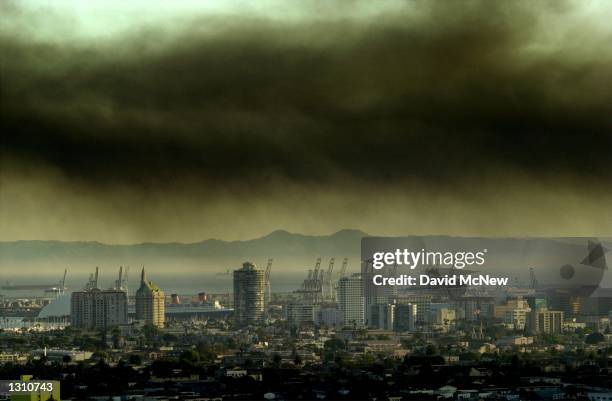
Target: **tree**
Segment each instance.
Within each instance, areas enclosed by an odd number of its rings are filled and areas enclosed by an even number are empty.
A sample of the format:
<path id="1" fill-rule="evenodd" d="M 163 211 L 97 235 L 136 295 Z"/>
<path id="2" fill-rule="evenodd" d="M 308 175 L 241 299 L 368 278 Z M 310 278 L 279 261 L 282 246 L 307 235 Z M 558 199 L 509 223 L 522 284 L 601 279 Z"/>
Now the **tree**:
<path id="1" fill-rule="evenodd" d="M 518 356 L 516 354 L 512 356 L 511 361 L 511 366 L 514 371 L 520 367 L 520 360 Z"/>
<path id="2" fill-rule="evenodd" d="M 331 338 L 333 339 L 327 340 L 324 344 L 324 349 L 329 351 L 334 352 L 338 350 L 342 350 L 346 348 L 345 342 L 340 339 L 336 338 Z"/>
<path id="3" fill-rule="evenodd" d="M 99 348 L 103 350 L 108 348 L 107 345 L 107 334 L 106 330 L 102 329 L 99 333 L 99 342 L 98 344 Z"/>
<path id="4" fill-rule="evenodd" d="M 198 342 L 196 346 L 196 349 L 199 354 L 201 362 L 202 361 L 211 362 L 215 360 L 217 355 L 213 348 L 203 342 Z"/>
<path id="5" fill-rule="evenodd" d="M 160 331 L 156 326 L 149 324 L 147 325 L 146 325 L 142 328 L 142 332 L 145 337 L 145 338 L 149 344 L 153 342 L 160 334 Z"/>
<path id="6" fill-rule="evenodd" d="M 180 362 L 185 362 L 189 364 L 195 364 L 199 361 L 200 357 L 197 351 L 191 350 L 187 350 L 183 352 L 182 352 L 179 358 Z"/>
<path id="7" fill-rule="evenodd" d="M 139 365 L 143 362 L 142 361 L 140 356 L 136 354 L 131 354 L 133 355 L 130 355 L 128 360 L 129 364 L 134 365 Z"/>
<path id="8" fill-rule="evenodd" d="M 603 334 L 598 332 L 595 332 L 588 335 L 587 336 L 585 340 L 585 343 L 591 345 L 597 344 L 605 340 L 605 338 Z"/>
<path id="9" fill-rule="evenodd" d="M 108 354 L 104 351 L 98 350 L 100 351 L 97 351 L 92 354 L 92 358 L 96 358 L 100 360 L 100 361 L 104 361 L 107 357 L 108 359 Z"/>
<path id="10" fill-rule="evenodd" d="M 438 352 L 437 351 L 436 347 L 433 345 L 429 344 L 426 348 L 425 354 L 429 356 L 437 355 Z"/>
<path id="11" fill-rule="evenodd" d="M 165 333 L 162 338 L 165 344 L 170 344 L 174 343 L 178 341 L 178 337 L 176 335 L 169 333 Z"/>
<path id="12" fill-rule="evenodd" d="M 113 346 L 115 348 L 119 348 L 121 340 L 121 332 L 118 327 L 114 327 L 112 331 L 111 330 Z"/>
<path id="13" fill-rule="evenodd" d="M 229 349 L 233 349 L 237 348 L 237 344 L 235 340 L 234 339 L 230 337 L 231 338 L 227 338 L 227 339 L 225 342 L 225 346 Z"/>

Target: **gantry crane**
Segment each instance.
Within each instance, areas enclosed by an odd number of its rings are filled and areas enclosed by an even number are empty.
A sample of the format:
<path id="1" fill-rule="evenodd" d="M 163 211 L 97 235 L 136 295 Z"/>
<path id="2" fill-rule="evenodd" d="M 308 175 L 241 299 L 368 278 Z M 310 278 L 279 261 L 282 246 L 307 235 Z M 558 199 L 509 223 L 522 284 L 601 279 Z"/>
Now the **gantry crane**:
<path id="1" fill-rule="evenodd" d="M 329 264 L 328 269 L 325 274 L 324 279 L 325 293 L 326 291 L 325 297 L 329 299 L 333 299 L 333 291 L 332 276 L 335 259 L 336 258 L 332 257 Z"/>
<path id="2" fill-rule="evenodd" d="M 271 291 L 270 278 L 271 270 L 273 259 L 269 257 L 267 264 L 264 277 L 265 278 L 265 282 L 267 298 L 265 303 L 267 308 L 269 303 L 271 300 Z"/>
<path id="3" fill-rule="evenodd" d="M 346 276 L 346 272 L 348 263 L 348 258 L 345 257 L 343 260 L 342 266 L 340 271 L 339 273 L 339 277 L 337 278 L 342 278 Z"/>

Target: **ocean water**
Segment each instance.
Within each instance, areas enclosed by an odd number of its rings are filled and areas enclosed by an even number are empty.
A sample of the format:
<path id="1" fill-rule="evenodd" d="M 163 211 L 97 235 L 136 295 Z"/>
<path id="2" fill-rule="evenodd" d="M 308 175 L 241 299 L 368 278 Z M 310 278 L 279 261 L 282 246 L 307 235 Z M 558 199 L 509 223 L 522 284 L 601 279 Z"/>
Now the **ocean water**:
<path id="1" fill-rule="evenodd" d="M 233 277 L 231 273 L 224 272 L 203 274 L 158 272 L 147 277 L 168 294 L 174 293 L 192 295 L 202 292 L 211 293 L 233 293 Z M 290 292 L 299 288 L 306 274 L 290 273 L 276 273 L 272 272 L 270 281 L 272 292 Z M 20 274 L 14 273 L 9 275 L 3 275 L 0 285 L 4 286 L 7 281 L 15 285 L 38 284 L 49 284 L 58 283 L 60 279 L 59 275 L 42 274 L 38 275 L 32 274 Z M 73 274 L 69 273 L 66 279 L 67 292 L 83 289 L 88 279 L 88 274 L 79 273 Z M 8 298 L 42 297 L 46 295 L 43 290 L 33 290 L 19 291 L 0 289 L 0 293 Z M 140 281 L 140 276 L 139 272 L 130 271 L 128 278 L 128 288 L 130 293 L 134 293 L 138 288 Z M 109 289 L 117 278 L 115 274 L 101 274 L 99 278 L 99 287 Z"/>

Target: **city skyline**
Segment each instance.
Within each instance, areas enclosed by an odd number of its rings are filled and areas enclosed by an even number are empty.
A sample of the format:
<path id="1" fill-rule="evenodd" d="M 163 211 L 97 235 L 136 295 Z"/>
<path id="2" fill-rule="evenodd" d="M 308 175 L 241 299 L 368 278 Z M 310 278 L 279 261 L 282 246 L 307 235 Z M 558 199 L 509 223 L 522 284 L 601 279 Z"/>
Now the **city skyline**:
<path id="1" fill-rule="evenodd" d="M 97 268 L 83 290 L 51 297 L 0 297 L 0 379 L 33 372 L 44 365 L 45 378 L 61 380 L 62 399 L 79 400 L 128 395 L 169 397 L 180 391 L 178 399 L 195 400 L 205 397 L 264 399 L 365 399 L 421 400 L 423 394 L 460 398 L 478 394 L 480 399 L 518 399 L 525 394 L 537 394 L 540 399 L 567 399 L 581 401 L 580 392 L 598 400 L 612 395 L 608 359 L 612 342 L 612 291 L 597 289 L 598 294 L 583 293 L 579 284 L 576 291 L 542 285 L 541 276 L 532 274 L 531 282 L 496 288 L 472 287 L 460 292 L 430 286 L 390 288 L 386 291 L 371 291 L 368 270 L 352 274 L 347 271 L 347 258 L 334 271 L 335 259 L 318 258 L 301 286 L 265 294 L 274 260 L 269 257 L 265 271 L 249 261 L 233 268 L 233 292 L 211 292 L 206 288 L 182 295 L 174 292 L 178 276 L 169 287 L 159 287 L 147 279 L 144 267 L 140 272 L 140 288 L 129 298 L 126 269 L 120 268 L 113 288 L 102 291 Z M 590 242 L 586 259 L 581 250 L 578 260 L 597 268 L 606 268 L 606 259 L 599 245 Z M 519 258 L 523 250 L 537 248 L 556 258 L 555 248 L 538 246 L 520 246 L 512 259 Z M 559 272 L 567 279 L 572 256 Z M 357 386 L 373 377 L 361 390 Z M 496 250 L 488 244 L 488 254 Z"/>

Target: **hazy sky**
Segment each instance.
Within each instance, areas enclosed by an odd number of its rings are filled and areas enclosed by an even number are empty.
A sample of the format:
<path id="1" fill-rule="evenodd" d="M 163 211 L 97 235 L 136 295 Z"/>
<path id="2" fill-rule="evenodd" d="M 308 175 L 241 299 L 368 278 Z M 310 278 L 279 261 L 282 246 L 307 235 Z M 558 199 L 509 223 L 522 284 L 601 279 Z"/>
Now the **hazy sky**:
<path id="1" fill-rule="evenodd" d="M 344 228 L 357 228 L 373 234 L 569 235 L 612 235 L 612 24 L 612 3 L 605 1 L 498 2 L 486 1 L 307 1 L 303 2 L 267 1 L 4 1 L 0 2 L 1 101 L 0 196 L 0 240 L 33 239 L 92 240 L 115 243 L 150 241 L 195 241 L 207 238 L 238 239 L 258 237 L 278 228 L 310 234 L 325 234 Z"/>

